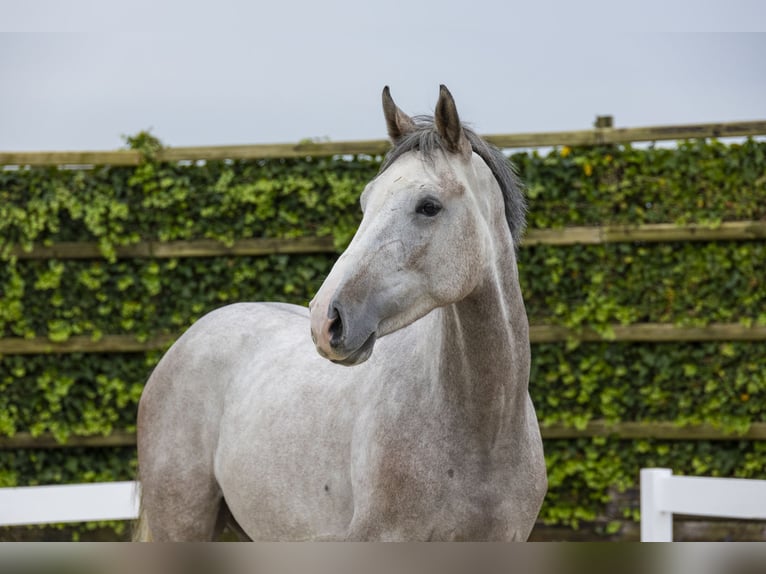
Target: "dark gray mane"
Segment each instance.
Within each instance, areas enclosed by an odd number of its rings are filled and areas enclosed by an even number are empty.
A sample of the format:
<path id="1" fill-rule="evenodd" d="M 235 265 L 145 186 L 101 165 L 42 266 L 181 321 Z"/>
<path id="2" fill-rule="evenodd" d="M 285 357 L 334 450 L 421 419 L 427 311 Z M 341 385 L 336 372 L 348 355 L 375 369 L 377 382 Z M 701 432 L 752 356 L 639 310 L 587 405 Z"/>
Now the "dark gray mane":
<path id="1" fill-rule="evenodd" d="M 498 149 L 485 141 L 472 130 L 463 124 L 463 130 L 473 149 L 485 162 L 495 177 L 501 189 L 504 201 L 506 219 L 516 247 L 519 245 L 525 228 L 526 212 L 526 204 L 521 184 L 508 158 Z M 402 155 L 411 151 L 421 151 L 427 158 L 437 151 L 446 151 L 434 124 L 434 119 L 430 116 L 415 116 L 413 119 L 416 125 L 416 129 L 400 138 L 386 156 L 379 172 L 385 171 L 389 167 Z"/>

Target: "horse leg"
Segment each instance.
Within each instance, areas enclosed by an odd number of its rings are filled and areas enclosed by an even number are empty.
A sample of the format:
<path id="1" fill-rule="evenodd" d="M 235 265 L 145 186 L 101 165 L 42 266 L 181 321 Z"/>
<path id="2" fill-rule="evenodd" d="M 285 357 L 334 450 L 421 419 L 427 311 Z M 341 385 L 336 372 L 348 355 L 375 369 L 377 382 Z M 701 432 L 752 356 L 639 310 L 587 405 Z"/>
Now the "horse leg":
<path id="1" fill-rule="evenodd" d="M 188 476 L 180 477 L 171 472 L 162 473 L 146 472 L 142 469 L 141 480 L 140 527 L 137 533 L 137 539 L 160 542 L 175 541 L 209 541 L 218 536 L 228 520 L 220 491 L 215 483 L 200 476 Z"/>
<path id="2" fill-rule="evenodd" d="M 217 421 L 220 417 L 220 400 L 215 395 L 216 387 L 205 383 L 213 377 L 208 373 L 196 376 L 194 363 L 189 361 L 183 341 L 169 351 L 150 377 L 139 404 L 138 421 L 138 453 L 141 488 L 141 513 L 154 541 L 201 541 L 214 539 L 222 505 L 222 494 L 214 475 L 214 459 L 217 440 Z"/>

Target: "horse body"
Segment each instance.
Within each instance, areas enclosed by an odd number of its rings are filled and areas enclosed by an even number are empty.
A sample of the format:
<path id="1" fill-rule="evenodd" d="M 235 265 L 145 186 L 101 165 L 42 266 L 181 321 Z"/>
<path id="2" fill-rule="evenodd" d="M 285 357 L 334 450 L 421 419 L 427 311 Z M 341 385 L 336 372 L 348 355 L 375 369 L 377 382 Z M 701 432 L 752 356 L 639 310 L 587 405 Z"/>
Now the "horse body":
<path id="1" fill-rule="evenodd" d="M 546 486 L 542 444 L 534 410 L 528 394 L 529 358 L 528 325 L 517 277 L 514 240 L 497 176 L 464 136 L 450 94 L 443 89 L 436 120 L 441 147 L 405 151 L 366 188 L 362 200 L 365 216 L 353 241 L 337 263 L 307 310 L 286 304 L 242 303 L 215 310 L 192 326 L 163 357 L 148 382 L 139 406 L 138 441 L 143 513 L 155 540 L 211 539 L 228 519 L 255 540 L 525 540 L 535 522 Z M 384 111 L 394 143 L 417 128 L 384 94 Z"/>

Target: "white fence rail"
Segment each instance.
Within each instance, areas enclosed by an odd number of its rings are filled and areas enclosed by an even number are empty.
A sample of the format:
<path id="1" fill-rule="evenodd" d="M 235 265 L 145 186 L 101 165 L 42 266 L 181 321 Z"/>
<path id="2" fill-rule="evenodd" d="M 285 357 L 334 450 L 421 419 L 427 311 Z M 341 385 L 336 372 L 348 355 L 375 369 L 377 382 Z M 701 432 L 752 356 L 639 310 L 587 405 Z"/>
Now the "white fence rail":
<path id="1" fill-rule="evenodd" d="M 138 517 L 138 483 L 134 481 L 119 482 L 0 488 L 0 526 L 5 526 L 111 520 L 130 520 Z"/>
<path id="2" fill-rule="evenodd" d="M 645 542 L 656 541 L 673 541 L 673 514 L 679 514 L 740 519 L 766 519 L 766 480 L 674 476 L 671 469 L 642 468 L 640 478 L 641 540 Z M 138 483 L 134 481 L 121 482 L 0 488 L 0 526 L 112 520 L 132 520 L 138 517 Z"/>
<path id="3" fill-rule="evenodd" d="M 679 514 L 741 519 L 766 519 L 766 480 L 701 477 L 674 476 L 671 469 L 657 468 L 641 469 L 640 481 L 641 542 L 670 542 L 673 538 L 673 514 Z"/>

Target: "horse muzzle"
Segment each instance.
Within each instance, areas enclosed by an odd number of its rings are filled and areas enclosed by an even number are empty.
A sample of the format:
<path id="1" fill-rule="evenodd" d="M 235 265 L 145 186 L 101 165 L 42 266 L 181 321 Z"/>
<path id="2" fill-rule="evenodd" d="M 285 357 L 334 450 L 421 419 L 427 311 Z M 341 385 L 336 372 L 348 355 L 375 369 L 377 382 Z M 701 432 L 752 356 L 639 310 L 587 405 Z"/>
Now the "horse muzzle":
<path id="1" fill-rule="evenodd" d="M 373 350 L 377 337 L 375 330 L 363 329 L 352 329 L 348 320 L 348 316 L 343 310 L 340 304 L 333 301 L 325 307 L 326 312 L 321 311 L 324 305 L 318 304 L 316 298 L 309 304 L 311 323 L 311 335 L 318 353 L 323 357 L 337 364 L 348 366 L 360 364 L 369 358 Z"/>

